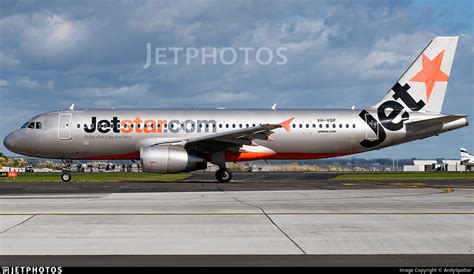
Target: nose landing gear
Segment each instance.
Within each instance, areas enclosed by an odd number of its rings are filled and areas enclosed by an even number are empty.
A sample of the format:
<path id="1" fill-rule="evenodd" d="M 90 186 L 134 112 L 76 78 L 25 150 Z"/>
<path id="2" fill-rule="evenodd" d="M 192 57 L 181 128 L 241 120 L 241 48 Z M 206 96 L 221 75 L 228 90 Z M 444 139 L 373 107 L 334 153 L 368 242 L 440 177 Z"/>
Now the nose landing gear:
<path id="1" fill-rule="evenodd" d="M 68 159 L 63 159 L 62 161 L 65 166 L 64 167 L 62 171 L 61 178 L 63 182 L 68 182 L 72 179 L 72 175 L 70 173 L 70 169 L 72 164 L 72 160 Z"/>
<path id="2" fill-rule="evenodd" d="M 70 173 L 67 171 L 63 171 L 61 175 L 61 178 L 63 182 L 68 182 L 70 181 L 72 177 Z"/>

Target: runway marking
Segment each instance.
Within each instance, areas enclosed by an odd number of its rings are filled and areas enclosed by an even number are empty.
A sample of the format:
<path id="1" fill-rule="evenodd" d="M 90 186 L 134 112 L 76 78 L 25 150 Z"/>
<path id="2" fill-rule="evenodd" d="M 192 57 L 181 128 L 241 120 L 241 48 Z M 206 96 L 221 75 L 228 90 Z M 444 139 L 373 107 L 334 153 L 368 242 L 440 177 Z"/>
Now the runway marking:
<path id="1" fill-rule="evenodd" d="M 227 216 L 266 215 L 261 212 L 173 212 L 169 213 L 163 212 L 125 212 L 123 213 L 0 213 L 0 216 L 21 216 L 25 215 L 48 216 L 129 216 L 133 215 L 140 216 Z M 267 215 L 474 215 L 474 212 L 332 212 L 272 212 L 266 212 Z"/>
<path id="2" fill-rule="evenodd" d="M 402 195 L 405 196 L 420 196 L 436 194 L 444 194 L 448 193 L 455 192 L 455 190 L 451 188 L 446 188 L 434 187 L 427 185 L 423 183 L 410 183 L 412 184 L 406 183 L 392 183 L 376 182 L 360 181 L 362 182 L 370 184 L 380 185 L 389 186 L 395 186 L 403 188 L 412 188 L 431 189 L 442 190 L 441 192 L 431 193 L 427 193 L 408 195 Z"/>

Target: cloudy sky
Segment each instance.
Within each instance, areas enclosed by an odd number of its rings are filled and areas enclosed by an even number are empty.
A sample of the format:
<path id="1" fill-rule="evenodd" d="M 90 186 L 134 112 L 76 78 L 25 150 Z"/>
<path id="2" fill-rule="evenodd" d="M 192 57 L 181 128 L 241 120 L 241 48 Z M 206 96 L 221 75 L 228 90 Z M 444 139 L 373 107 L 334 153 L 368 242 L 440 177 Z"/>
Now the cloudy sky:
<path id="1" fill-rule="evenodd" d="M 114 1 L 14 1 L 0 0 L 0 138 L 18 127 L 31 116 L 46 111 L 68 108 L 74 102 L 77 108 L 145 107 L 168 108 L 214 108 L 218 107 L 253 108 L 269 108 L 276 102 L 279 108 L 344 108 L 369 106 L 380 99 L 433 37 L 439 35 L 460 35 L 443 112 L 467 114 L 474 120 L 473 62 L 474 58 L 472 1 L 225 1 Z M 147 42 L 153 47 L 214 48 L 267 47 L 273 50 L 286 46 L 287 64 L 279 65 L 274 62 L 268 65 L 260 65 L 251 53 L 247 65 L 240 54 L 234 65 L 195 62 L 185 63 L 181 54 L 176 65 L 171 54 L 166 54 L 167 65 L 154 65 L 144 70 Z M 357 156 L 371 158 L 378 157 L 427 158 L 436 157 L 457 158 L 460 145 L 474 151 L 474 131 L 472 126 L 436 137 Z M 0 151 L 7 151 L 1 143 Z"/>

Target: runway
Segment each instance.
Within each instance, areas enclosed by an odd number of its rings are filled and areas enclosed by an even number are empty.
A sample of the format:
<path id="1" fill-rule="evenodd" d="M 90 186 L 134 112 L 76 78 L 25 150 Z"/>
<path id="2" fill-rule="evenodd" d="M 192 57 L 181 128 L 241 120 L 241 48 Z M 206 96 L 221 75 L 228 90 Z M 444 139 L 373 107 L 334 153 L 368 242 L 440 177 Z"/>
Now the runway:
<path id="1" fill-rule="evenodd" d="M 99 183 L 79 185 L 56 183 L 54 189 L 63 186 L 70 192 L 53 192 L 41 183 L 9 183 L 0 185 L 0 255 L 8 261 L 27 259 L 21 255 L 73 255 L 68 260 L 73 264 L 85 255 L 96 255 L 113 265 L 114 260 L 120 265 L 125 265 L 120 256 L 130 256 L 130 265 L 134 262 L 169 263 L 175 255 L 187 255 L 190 263 L 201 257 L 204 262 L 213 263 L 208 255 L 228 256 L 222 261 L 231 265 L 240 261 L 235 255 L 253 255 L 267 258 L 269 262 L 280 256 L 279 262 L 289 265 L 298 261 L 307 265 L 324 265 L 322 257 L 331 263 L 339 257 L 341 265 L 358 265 L 362 261 L 383 262 L 387 265 L 426 265 L 419 262 L 430 262 L 434 265 L 472 265 L 473 243 L 474 192 L 472 180 L 432 181 L 339 181 L 328 178 L 311 179 L 311 175 L 301 175 L 292 181 L 286 175 L 272 181 L 267 178 L 253 179 L 243 178 L 231 184 L 219 184 L 194 176 L 186 182 L 164 183 L 132 183 L 104 186 Z M 58 258 L 54 256 L 35 260 Z"/>
<path id="2" fill-rule="evenodd" d="M 436 188 L 473 188 L 474 179 L 430 180 L 411 180 L 407 181 L 395 180 L 334 180 L 338 173 L 280 173 L 276 172 L 260 173 L 235 173 L 233 182 L 227 183 L 217 183 L 213 173 L 194 173 L 188 180 L 173 182 L 87 182 L 83 183 L 73 182 L 68 183 L 42 182 L 31 182 L 21 183 L 11 182 L 0 184 L 0 195 L 11 194 L 48 194 L 96 193 L 130 193 L 153 192 L 199 192 L 232 191 L 266 191 L 289 190 L 340 190 L 373 189 L 421 188 L 425 187 Z"/>

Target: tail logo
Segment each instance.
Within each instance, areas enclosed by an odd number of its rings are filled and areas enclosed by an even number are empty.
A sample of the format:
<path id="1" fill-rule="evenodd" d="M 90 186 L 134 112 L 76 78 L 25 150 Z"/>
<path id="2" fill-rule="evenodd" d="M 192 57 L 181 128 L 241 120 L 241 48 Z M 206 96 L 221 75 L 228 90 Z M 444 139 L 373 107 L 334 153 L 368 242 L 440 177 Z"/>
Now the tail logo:
<path id="1" fill-rule="evenodd" d="M 409 119 L 409 114 L 399 102 L 395 101 L 399 99 L 413 111 L 419 111 L 426 105 L 422 100 L 416 101 L 409 93 L 410 86 L 408 84 L 402 85 L 398 82 L 392 87 L 393 93 L 392 98 L 395 100 L 388 100 L 382 103 L 377 109 L 377 116 L 380 122 L 380 123 L 370 114 L 366 110 L 362 110 L 359 117 L 366 122 L 373 132 L 377 134 L 377 139 L 373 140 L 364 140 L 360 143 L 363 147 L 370 148 L 381 144 L 386 138 L 386 134 L 384 128 L 390 131 L 397 131 L 403 128 L 404 121 Z M 401 114 L 401 120 L 396 118 Z"/>
<path id="2" fill-rule="evenodd" d="M 422 56 L 422 70 L 417 73 L 410 81 L 417 82 L 424 82 L 426 87 L 426 92 L 427 102 L 428 102 L 434 86 L 435 82 L 447 82 L 449 77 L 449 76 L 444 73 L 440 68 L 443 59 L 444 53 L 443 49 L 436 57 L 431 60 L 424 54 Z"/>

